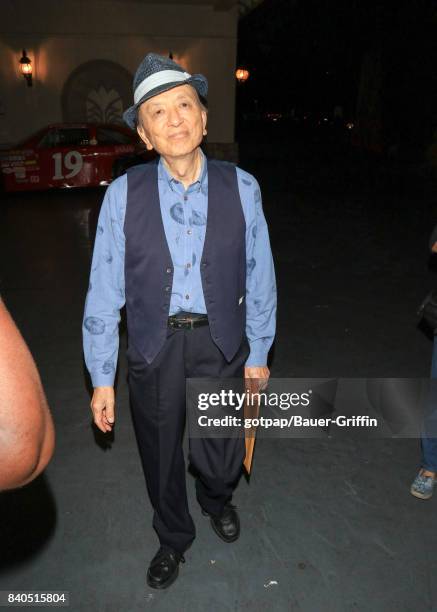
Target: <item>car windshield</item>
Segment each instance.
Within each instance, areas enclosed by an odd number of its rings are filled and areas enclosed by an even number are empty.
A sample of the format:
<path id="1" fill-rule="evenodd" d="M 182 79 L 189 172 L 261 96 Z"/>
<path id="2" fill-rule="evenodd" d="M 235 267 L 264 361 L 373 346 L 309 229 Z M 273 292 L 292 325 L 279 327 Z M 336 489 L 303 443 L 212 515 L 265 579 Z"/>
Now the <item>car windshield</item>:
<path id="1" fill-rule="evenodd" d="M 54 128 L 49 130 L 41 140 L 39 144 L 40 147 L 65 147 L 84 146 L 89 145 L 89 133 L 87 128 Z"/>

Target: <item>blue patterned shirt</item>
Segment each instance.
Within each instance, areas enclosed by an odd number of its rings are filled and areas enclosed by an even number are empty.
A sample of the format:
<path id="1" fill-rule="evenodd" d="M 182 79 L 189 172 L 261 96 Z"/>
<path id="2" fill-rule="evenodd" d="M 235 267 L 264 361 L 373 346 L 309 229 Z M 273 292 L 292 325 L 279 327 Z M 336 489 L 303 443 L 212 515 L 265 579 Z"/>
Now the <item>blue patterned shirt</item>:
<path id="1" fill-rule="evenodd" d="M 83 343 L 85 359 L 94 386 L 113 386 L 118 355 L 120 310 L 125 305 L 124 274 L 125 237 L 123 231 L 127 194 L 127 175 L 122 175 L 107 188 L 99 216 L 83 322 Z M 208 176 L 206 158 L 202 151 L 202 167 L 198 180 L 185 189 L 183 184 L 171 176 L 160 157 L 158 164 L 158 186 L 162 219 L 174 269 L 173 283 L 169 314 L 174 314 L 181 310 L 198 313 L 207 313 L 203 292 L 199 265 L 205 237 L 208 201 Z M 247 279 L 246 286 L 246 331 L 251 351 L 245 366 L 264 366 L 275 334 L 276 314 L 276 283 L 267 225 L 263 212 L 259 185 L 253 176 L 237 167 L 238 187 L 246 224 Z"/>

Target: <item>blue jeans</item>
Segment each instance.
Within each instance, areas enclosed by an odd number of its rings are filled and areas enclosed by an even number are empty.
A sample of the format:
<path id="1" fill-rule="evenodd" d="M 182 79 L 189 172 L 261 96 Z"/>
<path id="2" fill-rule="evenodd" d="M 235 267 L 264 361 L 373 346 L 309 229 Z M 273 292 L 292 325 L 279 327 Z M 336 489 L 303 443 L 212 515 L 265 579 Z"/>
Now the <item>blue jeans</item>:
<path id="1" fill-rule="evenodd" d="M 421 467 L 437 473 L 437 438 L 433 437 L 426 437 L 426 420 L 421 438 L 422 458 Z M 434 337 L 431 371 L 431 379 L 437 379 L 437 337 Z M 437 406 L 433 406 L 434 410 L 430 413 L 433 420 L 436 418 Z M 431 396 L 435 396 L 436 392 L 433 388 L 431 391 Z"/>

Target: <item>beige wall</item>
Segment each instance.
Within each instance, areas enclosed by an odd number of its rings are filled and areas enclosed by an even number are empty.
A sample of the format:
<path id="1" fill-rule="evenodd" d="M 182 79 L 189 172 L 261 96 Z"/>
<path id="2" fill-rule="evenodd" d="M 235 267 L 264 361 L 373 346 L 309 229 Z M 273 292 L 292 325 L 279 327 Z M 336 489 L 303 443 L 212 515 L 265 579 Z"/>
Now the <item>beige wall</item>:
<path id="1" fill-rule="evenodd" d="M 39 0 L 35 3 L 27 0 L 2 0 L 2 18 L 0 27 L 0 142 L 2 146 L 19 141 L 45 125 L 62 120 L 61 93 L 64 85 L 72 71 L 85 62 L 93 60 L 109 60 L 121 65 L 133 74 L 144 55 L 150 51 L 166 54 L 171 50 L 175 58 L 190 72 L 201 72 L 207 76 L 209 83 L 209 121 L 208 138 L 210 142 L 228 143 L 234 140 L 236 37 L 237 31 L 237 7 L 224 11 L 215 10 L 212 5 L 166 4 L 160 5 L 131 0 Z M 18 63 L 23 46 L 32 61 L 34 74 L 33 87 L 28 87 L 19 71 Z"/>

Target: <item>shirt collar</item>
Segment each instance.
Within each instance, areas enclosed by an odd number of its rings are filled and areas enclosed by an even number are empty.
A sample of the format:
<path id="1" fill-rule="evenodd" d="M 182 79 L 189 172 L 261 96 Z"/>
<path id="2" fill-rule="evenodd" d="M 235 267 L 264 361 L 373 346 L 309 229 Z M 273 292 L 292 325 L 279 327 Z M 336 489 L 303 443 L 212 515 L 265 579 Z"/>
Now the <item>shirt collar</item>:
<path id="1" fill-rule="evenodd" d="M 170 188 L 174 190 L 175 186 L 181 183 L 171 175 L 165 166 L 163 162 L 162 156 L 160 156 L 158 166 L 158 179 L 165 180 Z M 199 179 L 190 185 L 194 190 L 199 191 L 204 184 L 207 178 L 207 168 L 206 157 L 201 148 L 199 148 L 201 157 L 201 170 L 199 175 Z"/>

